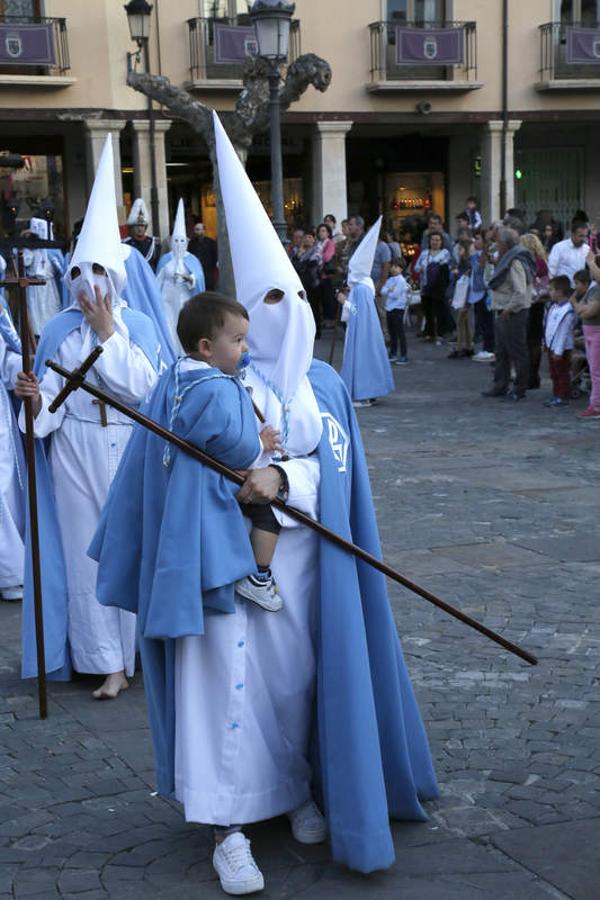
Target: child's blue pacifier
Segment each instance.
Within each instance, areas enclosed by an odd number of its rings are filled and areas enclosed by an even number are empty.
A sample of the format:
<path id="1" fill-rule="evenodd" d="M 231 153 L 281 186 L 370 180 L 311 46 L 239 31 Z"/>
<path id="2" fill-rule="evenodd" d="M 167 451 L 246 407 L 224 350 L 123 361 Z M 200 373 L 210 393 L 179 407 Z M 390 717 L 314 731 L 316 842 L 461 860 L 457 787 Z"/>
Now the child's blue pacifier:
<path id="1" fill-rule="evenodd" d="M 251 355 L 245 350 L 240 357 L 236 366 L 236 369 L 242 371 L 246 369 L 249 365 L 251 361 Z"/>

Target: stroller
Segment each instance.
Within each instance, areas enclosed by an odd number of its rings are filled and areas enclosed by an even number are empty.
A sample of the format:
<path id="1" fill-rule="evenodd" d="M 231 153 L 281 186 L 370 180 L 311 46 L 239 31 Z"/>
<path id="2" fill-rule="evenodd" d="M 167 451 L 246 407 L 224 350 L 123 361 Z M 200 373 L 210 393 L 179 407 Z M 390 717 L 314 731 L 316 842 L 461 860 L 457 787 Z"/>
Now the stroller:
<path id="1" fill-rule="evenodd" d="M 591 376 L 585 350 L 585 341 L 582 333 L 576 333 L 575 338 L 575 345 L 572 352 L 571 365 L 571 399 L 576 399 L 587 396 L 591 393 Z"/>

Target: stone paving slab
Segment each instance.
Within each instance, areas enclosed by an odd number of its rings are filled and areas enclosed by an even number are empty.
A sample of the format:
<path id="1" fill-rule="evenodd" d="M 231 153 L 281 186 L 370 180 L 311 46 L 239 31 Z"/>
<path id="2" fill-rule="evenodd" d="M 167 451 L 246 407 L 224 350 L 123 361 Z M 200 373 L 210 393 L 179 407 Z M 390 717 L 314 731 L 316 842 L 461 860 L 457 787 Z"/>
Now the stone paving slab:
<path id="1" fill-rule="evenodd" d="M 535 871 L 545 880 L 575 900 L 597 900 L 600 895 L 600 817 L 570 824 L 568 828 L 560 825 L 541 826 L 528 835 L 527 841 L 522 841 L 519 834 L 512 832 L 493 836 L 493 844 L 529 869 Z"/>

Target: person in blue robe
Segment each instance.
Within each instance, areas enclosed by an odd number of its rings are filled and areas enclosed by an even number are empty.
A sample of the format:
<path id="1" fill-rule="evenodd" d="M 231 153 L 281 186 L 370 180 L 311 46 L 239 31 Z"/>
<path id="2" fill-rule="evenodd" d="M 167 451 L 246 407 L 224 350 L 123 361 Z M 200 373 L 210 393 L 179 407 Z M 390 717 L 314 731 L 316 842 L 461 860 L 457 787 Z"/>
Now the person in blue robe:
<path id="1" fill-rule="evenodd" d="M 319 540 L 314 644 L 318 660 L 313 735 L 310 743 L 314 790 L 320 795 L 329 827 L 333 860 L 365 873 L 391 866 L 395 859 L 389 819 L 425 821 L 423 802 L 437 797 L 437 786 L 425 732 L 401 651 L 383 575 L 323 538 Z M 137 427 L 113 485 L 89 553 L 99 561 L 98 596 L 101 602 L 138 613 L 139 637 L 160 794 L 175 797 L 176 737 L 176 649 L 179 638 L 203 635 L 209 616 L 239 617 L 231 606 L 233 581 L 253 568 L 252 554 L 234 502 L 236 487 L 172 447 L 170 467 L 164 467 L 165 442 Z M 365 458 L 351 402 L 339 377 L 326 363 L 314 362 L 308 374 L 325 427 L 316 453 L 321 471 L 319 498 L 321 522 L 380 558 L 381 553 Z M 186 392 L 172 430 L 236 468 L 247 467 L 257 447 L 249 424 L 247 437 L 245 423 L 251 413 L 242 390 L 232 381 L 212 380 Z M 183 396 L 189 382 L 177 387 L 173 370 L 163 376 L 145 412 L 169 428 L 174 395 Z M 265 668 L 264 681 L 268 681 L 269 659 L 253 662 Z M 232 435 L 238 440 L 234 448 L 227 447 Z M 269 467 L 253 474 L 260 476 L 273 470 Z M 260 692 L 260 678 L 252 690 Z M 259 618 L 259 630 L 268 626 Z"/>
<path id="2" fill-rule="evenodd" d="M 342 293 L 338 294 L 338 300 L 342 305 L 342 320 L 347 323 L 343 360 L 340 374 L 356 406 L 369 406 L 379 397 L 394 391 L 394 382 L 376 306 L 374 285 L 370 275 L 381 225 L 381 216 L 363 239 L 350 259 L 348 275 L 349 295 Z"/>
<path id="3" fill-rule="evenodd" d="M 13 390 L 17 375 L 21 368 L 21 343 L 13 324 L 8 306 L 0 296 L 0 597 L 4 600 L 21 600 L 22 592 L 24 560 L 25 500 L 26 469 L 21 436 L 15 417 Z"/>

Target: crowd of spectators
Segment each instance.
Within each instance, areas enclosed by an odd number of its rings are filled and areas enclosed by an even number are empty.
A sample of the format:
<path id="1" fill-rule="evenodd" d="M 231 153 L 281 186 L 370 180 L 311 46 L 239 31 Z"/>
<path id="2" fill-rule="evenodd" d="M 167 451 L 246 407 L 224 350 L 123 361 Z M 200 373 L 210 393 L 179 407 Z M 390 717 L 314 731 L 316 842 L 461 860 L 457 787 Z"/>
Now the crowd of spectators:
<path id="1" fill-rule="evenodd" d="M 503 220 L 484 225 L 474 197 L 467 198 L 465 209 L 456 216 L 453 236 L 438 213 L 432 212 L 425 218 L 409 217 L 398 235 L 383 225 L 371 274 L 391 362 L 403 366 L 408 360 L 406 325 L 416 319 L 416 338 L 439 346 L 447 343 L 449 359 L 468 359 L 493 366 L 493 381 L 484 395 L 516 403 L 541 386 L 540 367 L 545 354 L 554 390 L 546 405 L 560 408 L 580 394 L 590 392 L 588 408 L 576 414 L 583 419 L 600 418 L 600 257 L 596 258 L 596 231 L 583 210 L 577 211 L 566 232 L 550 211 L 542 210 L 528 226 L 524 209 L 511 208 Z M 316 321 L 318 338 L 323 330 L 334 327 L 337 314 L 336 291 L 344 286 L 349 260 L 366 233 L 363 217 L 354 214 L 338 225 L 331 214 L 316 229 L 295 229 L 288 251 L 306 289 Z"/>

